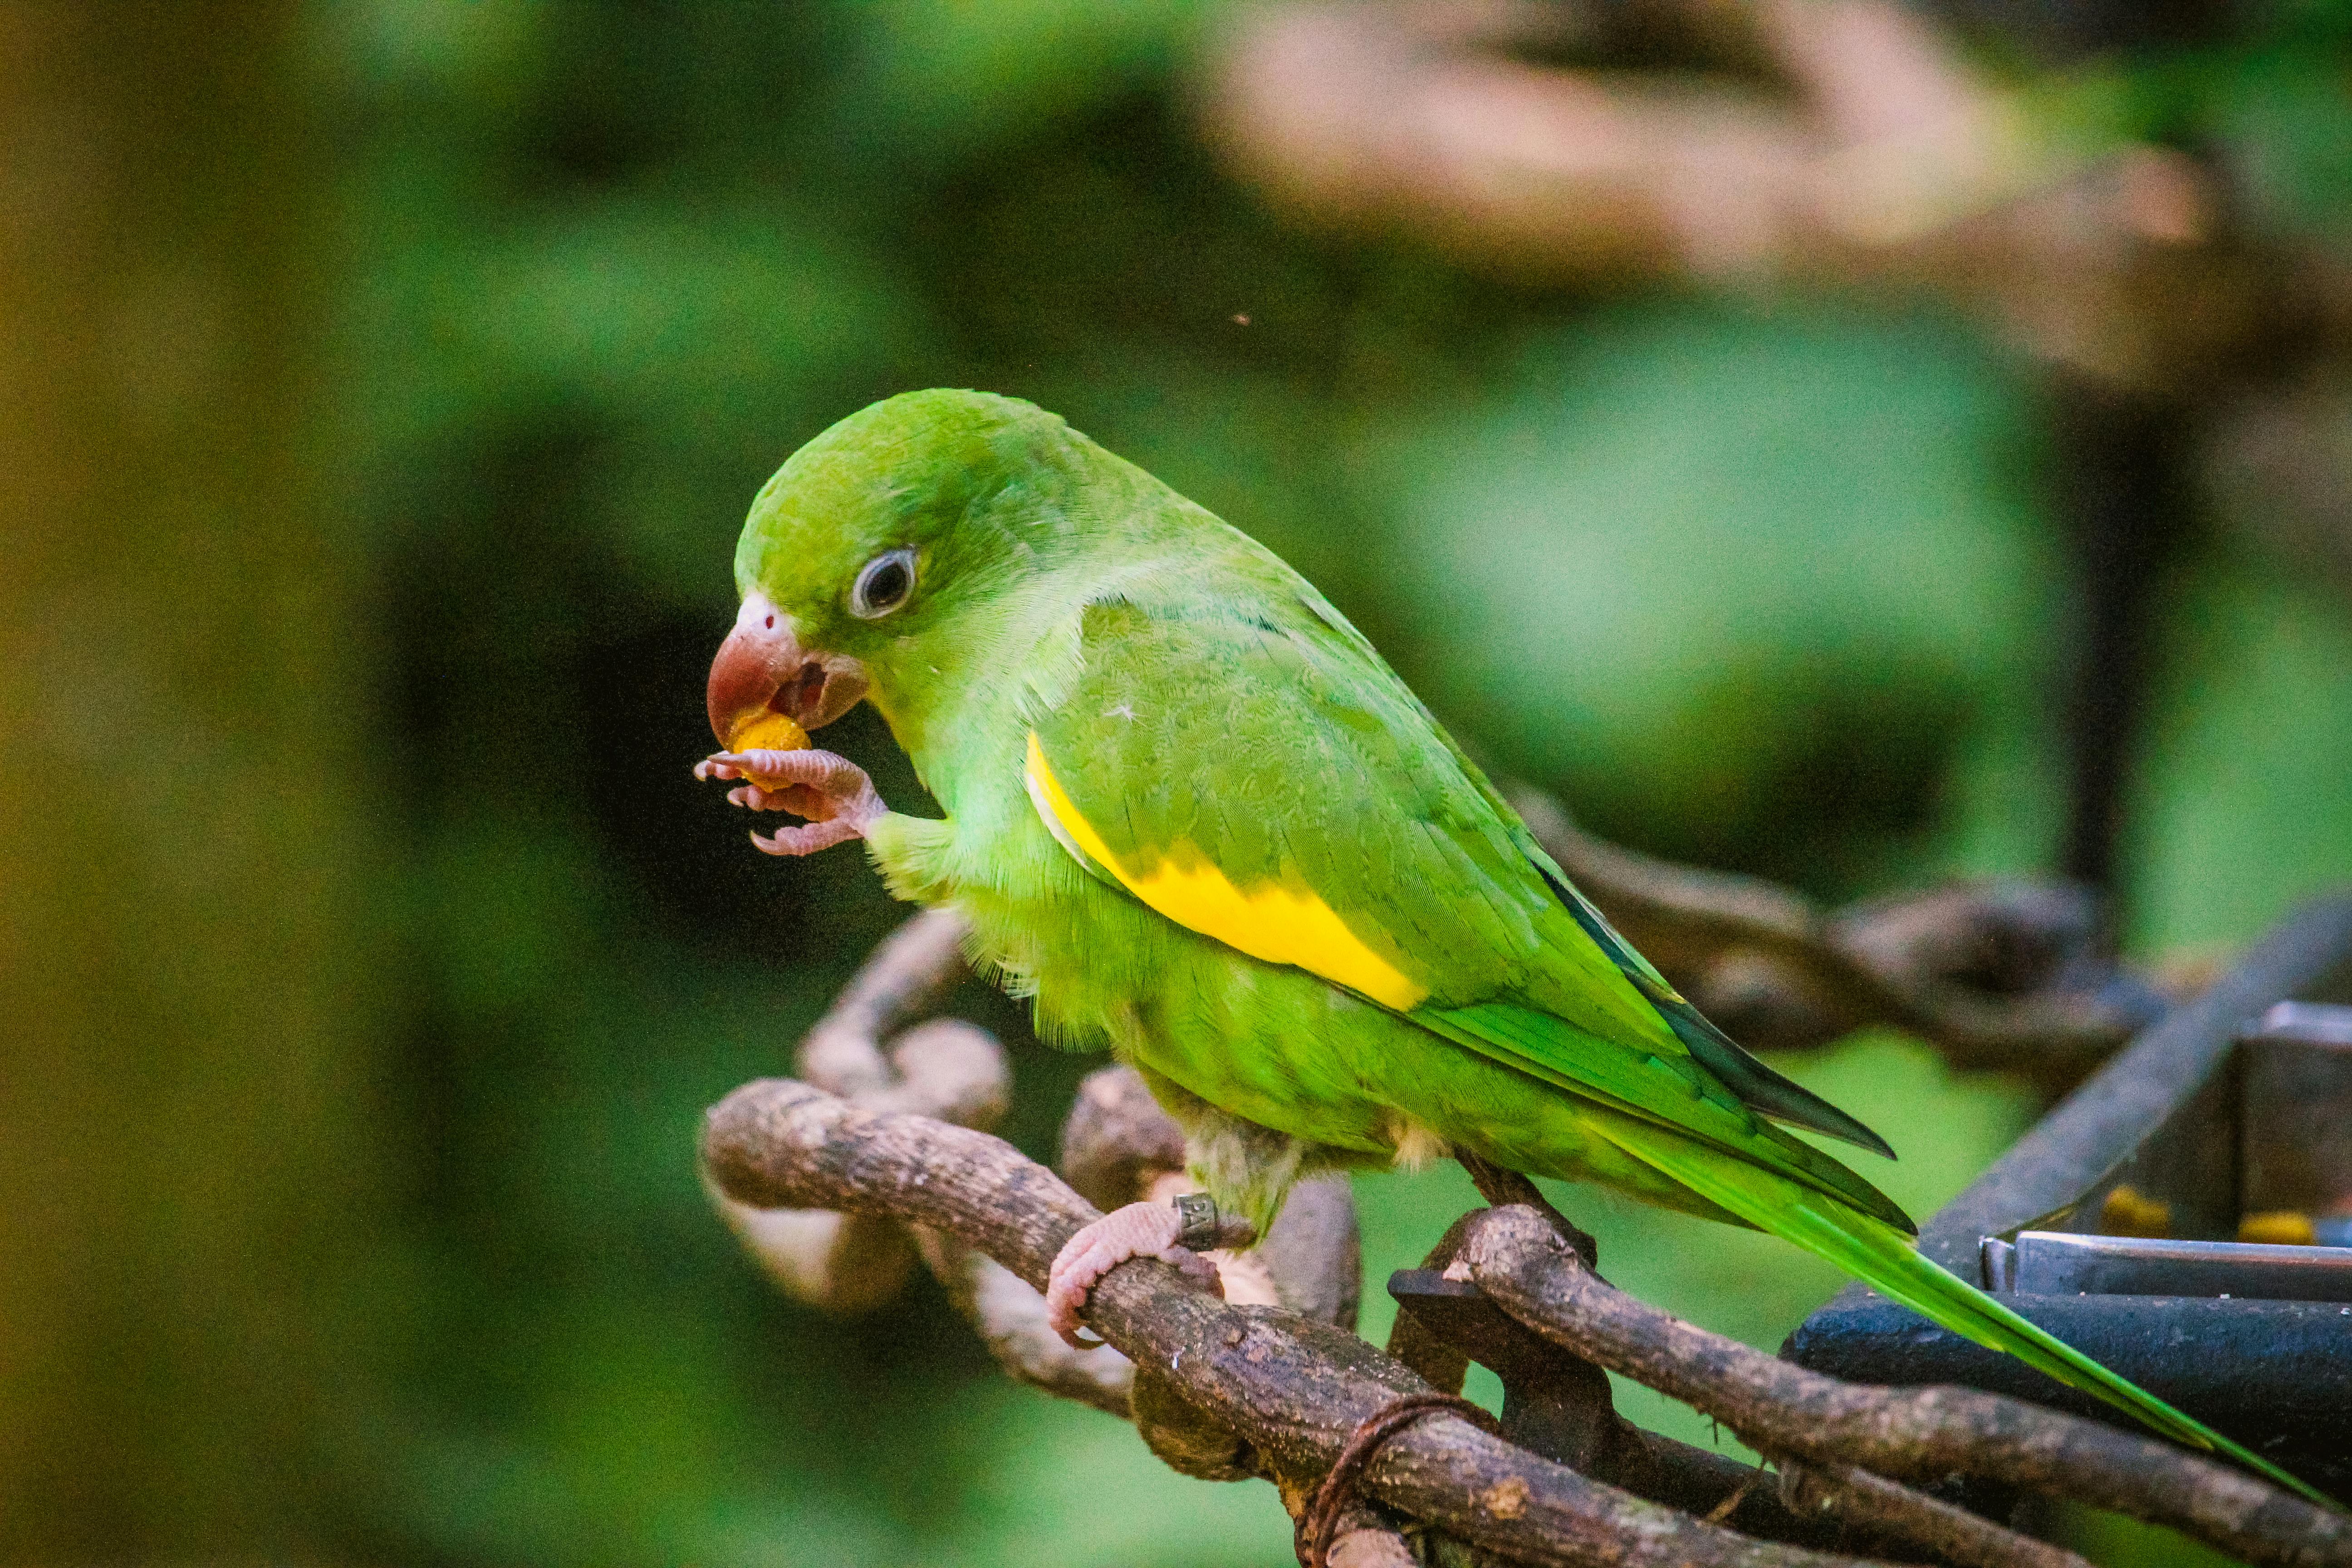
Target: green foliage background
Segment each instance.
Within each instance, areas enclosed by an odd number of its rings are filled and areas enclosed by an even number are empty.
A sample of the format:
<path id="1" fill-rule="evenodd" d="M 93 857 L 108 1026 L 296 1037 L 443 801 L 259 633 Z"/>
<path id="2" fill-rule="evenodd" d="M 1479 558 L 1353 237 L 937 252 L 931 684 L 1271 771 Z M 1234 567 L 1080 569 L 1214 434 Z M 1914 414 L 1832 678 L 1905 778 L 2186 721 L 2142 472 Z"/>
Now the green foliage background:
<path id="1" fill-rule="evenodd" d="M 319 1291 L 342 1351 L 334 1395 L 300 1414 L 299 1491 L 331 1547 L 357 1558 L 467 1564 L 1213 1564 L 1286 1562 L 1287 1530 L 1270 1491 L 1175 1478 L 1109 1419 L 1006 1386 L 929 1285 L 872 1318 L 835 1322 L 777 1300 L 707 1209 L 691 1163 L 698 1111 L 740 1080 L 773 1070 L 862 952 L 899 917 L 854 853 L 779 863 L 749 852 L 740 818 L 693 781 L 707 658 L 732 617 L 729 553 L 748 498 L 793 447 L 866 400 L 930 384 L 1029 395 L 1272 544 L 1333 594 L 1473 746 L 1629 843 L 1845 898 L 1950 874 L 2045 868 L 2063 805 L 2050 696 L 2064 642 L 2036 378 L 1956 321 L 1822 300 L 1575 299 L 1507 290 L 1399 244 L 1318 236 L 1269 210 L 1210 162 L 1191 122 L 1180 68 L 1223 13 L 1187 0 L 914 0 L 835 5 L 675 0 L 333 0 L 307 13 L 302 68 L 324 105 L 334 192 L 320 235 L 338 311 L 313 384 L 339 527 L 360 531 L 364 684 L 348 711 L 367 763 L 364 1035 L 380 1047 L 371 1104 L 388 1162 L 370 1246 L 328 1264 Z M 2164 676 L 2132 803 L 2126 928 L 2142 952 L 2240 942 L 2352 865 L 2352 626 L 2332 591 L 2220 537 L 2201 543 L 2167 592 Z M 1876 1037 L 1790 1067 L 1904 1147 L 1885 1184 L 1918 1213 L 1955 1192 L 2035 1113 L 2015 1086 L 1953 1079 L 1911 1043 Z M 1621 1285 L 1758 1343 L 1773 1345 L 1836 1281 L 1789 1249 L 1574 1193 Z M 1419 1256 L 1469 1195 L 1446 1173 L 1363 1181 L 1370 1333 L 1386 1326 L 1378 1281 Z M 1011 1044 L 1020 1104 L 1009 1135 L 1045 1155 L 1084 1060 L 1044 1051 L 1010 1005 L 974 986 L 960 1003 Z M 2283 203 L 2342 163 L 2339 71 L 2273 113 Z M 896 802 L 919 795 L 878 722 L 856 714 L 835 733 Z M 1639 1416 L 1704 1441 L 1704 1423 L 1635 1390 Z"/>

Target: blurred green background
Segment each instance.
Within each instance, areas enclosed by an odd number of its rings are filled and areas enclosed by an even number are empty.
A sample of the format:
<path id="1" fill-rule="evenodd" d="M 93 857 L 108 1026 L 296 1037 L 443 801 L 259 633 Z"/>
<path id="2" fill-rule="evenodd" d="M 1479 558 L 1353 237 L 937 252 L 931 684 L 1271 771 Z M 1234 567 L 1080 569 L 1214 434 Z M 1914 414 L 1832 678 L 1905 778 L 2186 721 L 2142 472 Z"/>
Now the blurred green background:
<path id="1" fill-rule="evenodd" d="M 1230 15 L 1185 1 L 333 0 L 317 4 L 0 10 L 0 143 L 12 213 L 0 237 L 0 1562 L 330 1561 L 488 1564 L 1279 1564 L 1291 1550 L 1271 1489 L 1179 1479 L 1110 1419 L 1008 1386 L 929 1284 L 870 1318 L 831 1321 L 776 1298 L 707 1208 L 691 1160 L 699 1110 L 788 1051 L 864 951 L 899 917 L 856 854 L 770 861 L 688 766 L 706 748 L 701 687 L 732 610 L 729 552 L 751 492 L 798 443 L 876 396 L 942 383 L 1031 396 L 1266 542 L 1325 586 L 1474 747 L 1630 844 L 1846 898 L 1961 873 L 2048 870 L 2066 809 L 2054 685 L 2066 644 L 2043 378 L 1956 316 L 1823 298 L 1512 288 L 1399 239 L 1333 237 L 1273 209 L 1203 150 L 1185 84 Z M 2146 957 L 2243 942 L 2304 893 L 2352 875 L 2352 626 L 2340 588 L 2240 532 L 2200 529 L 2165 569 L 2151 713 L 2132 759 L 2120 881 L 2126 945 Z M 1904 1145 L 1885 1184 L 1917 1213 L 1955 1192 L 2036 1113 L 2020 1087 L 1953 1078 L 1915 1044 L 1874 1037 L 1789 1067 Z M 1618 1282 L 1707 1324 L 1773 1345 L 1836 1281 L 1792 1250 L 1573 1194 Z M 1471 1195 L 1453 1173 L 1361 1182 L 1374 1336 L 1386 1270 L 1415 1260 Z M 1013 1049 L 1019 1143 L 1046 1154 L 1084 1059 L 1039 1048 L 1013 1007 L 972 986 L 957 1002 Z M 837 733 L 896 800 L 914 788 L 877 721 L 854 715 Z M 1635 1394 L 1637 1416 L 1705 1441 L 1696 1417 Z"/>

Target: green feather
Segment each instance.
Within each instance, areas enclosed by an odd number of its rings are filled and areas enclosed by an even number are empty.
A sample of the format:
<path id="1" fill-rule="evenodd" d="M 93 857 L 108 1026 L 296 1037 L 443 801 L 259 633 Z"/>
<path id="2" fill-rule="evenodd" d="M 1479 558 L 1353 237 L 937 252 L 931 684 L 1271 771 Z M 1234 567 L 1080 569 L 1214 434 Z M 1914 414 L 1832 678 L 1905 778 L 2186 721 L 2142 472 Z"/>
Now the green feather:
<path id="1" fill-rule="evenodd" d="M 1763 1121 L 1691 1058 L 1661 1058 L 1601 1040 L 1541 1013 L 1511 1005 L 1486 1004 L 1468 1007 L 1419 1010 L 1412 1017 L 1441 1035 L 1541 1076 L 1576 1092 L 1593 1095 L 1620 1110 L 1715 1147 L 1720 1153 L 1856 1207 L 1903 1236 L 1916 1234 L 1916 1226 L 1900 1208 L 1861 1177 L 1830 1157 Z"/>

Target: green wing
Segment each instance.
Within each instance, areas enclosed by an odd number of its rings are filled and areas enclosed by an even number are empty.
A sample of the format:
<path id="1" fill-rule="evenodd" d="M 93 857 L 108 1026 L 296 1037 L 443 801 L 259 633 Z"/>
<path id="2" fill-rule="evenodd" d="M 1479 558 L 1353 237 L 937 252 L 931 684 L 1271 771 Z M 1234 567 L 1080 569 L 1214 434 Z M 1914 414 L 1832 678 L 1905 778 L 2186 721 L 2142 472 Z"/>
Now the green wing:
<path id="1" fill-rule="evenodd" d="M 1185 925 L 1258 956 L 1300 964 L 1511 1066 L 1702 1137 L 1904 1224 L 1898 1210 L 1843 1167 L 1760 1122 L 1758 1110 L 1885 1151 L 1868 1130 L 1764 1067 L 1717 1032 L 1605 923 L 1369 645 L 1304 585 L 1247 616 L 1210 602 L 1118 600 L 1088 607 L 1082 639 L 1084 672 L 1066 700 L 1036 720 L 1032 786 L 1049 824 L 1081 860 Z M 1312 934 L 1325 918 L 1345 931 L 1318 944 Z"/>
<path id="2" fill-rule="evenodd" d="M 1597 1042 L 1549 1015 L 1509 1004 L 1487 1003 L 1463 1008 L 1418 1008 L 1408 1016 L 1447 1038 L 1575 1091 L 1601 1099 L 1643 1120 L 1852 1206 L 1907 1235 L 1916 1228 L 1900 1207 L 1844 1165 L 1763 1121 L 1723 1087 L 1685 1063 Z"/>

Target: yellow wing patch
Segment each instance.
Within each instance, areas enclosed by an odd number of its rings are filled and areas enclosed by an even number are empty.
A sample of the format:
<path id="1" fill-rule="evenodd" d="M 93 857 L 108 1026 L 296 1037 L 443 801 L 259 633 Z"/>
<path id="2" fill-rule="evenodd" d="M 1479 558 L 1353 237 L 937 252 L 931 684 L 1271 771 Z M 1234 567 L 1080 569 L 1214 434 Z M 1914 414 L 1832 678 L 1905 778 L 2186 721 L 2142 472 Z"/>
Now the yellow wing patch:
<path id="1" fill-rule="evenodd" d="M 1375 952 L 1314 893 L 1268 881 L 1244 891 L 1188 842 L 1172 845 L 1155 868 L 1141 876 L 1121 864 L 1063 789 L 1047 763 L 1034 732 L 1029 735 L 1024 782 L 1039 815 L 1057 840 L 1082 860 L 1091 860 L 1151 909 L 1178 924 L 1265 962 L 1294 966 L 1361 994 L 1396 1011 L 1411 1010 L 1429 994 Z"/>

